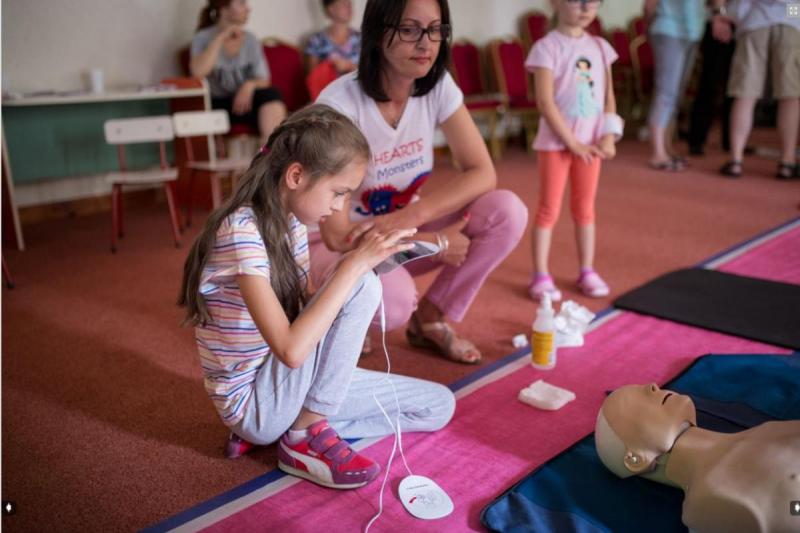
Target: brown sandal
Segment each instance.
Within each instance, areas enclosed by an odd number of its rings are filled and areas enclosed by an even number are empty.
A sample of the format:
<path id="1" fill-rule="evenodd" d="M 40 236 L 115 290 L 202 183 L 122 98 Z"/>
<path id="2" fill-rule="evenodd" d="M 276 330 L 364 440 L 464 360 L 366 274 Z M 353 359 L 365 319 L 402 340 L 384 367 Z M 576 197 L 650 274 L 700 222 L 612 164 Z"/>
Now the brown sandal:
<path id="1" fill-rule="evenodd" d="M 445 322 L 434 322 L 421 324 L 415 312 L 411 317 L 406 334 L 409 344 L 414 347 L 431 350 L 450 360 L 465 364 L 480 364 L 482 360 L 482 355 L 472 342 L 457 336 L 451 326 Z M 468 358 L 470 353 L 478 355 L 473 359 Z"/>

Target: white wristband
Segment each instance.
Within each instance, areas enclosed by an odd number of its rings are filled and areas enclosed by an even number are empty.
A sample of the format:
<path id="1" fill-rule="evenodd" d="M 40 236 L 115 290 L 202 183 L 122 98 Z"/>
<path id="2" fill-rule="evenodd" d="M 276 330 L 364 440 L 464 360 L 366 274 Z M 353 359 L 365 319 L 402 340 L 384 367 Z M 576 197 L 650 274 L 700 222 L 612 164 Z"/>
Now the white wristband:
<path id="1" fill-rule="evenodd" d="M 619 141 L 622 137 L 624 129 L 624 121 L 618 114 L 612 113 L 605 113 L 603 122 L 602 135 L 611 134 L 615 135 L 615 141 Z"/>

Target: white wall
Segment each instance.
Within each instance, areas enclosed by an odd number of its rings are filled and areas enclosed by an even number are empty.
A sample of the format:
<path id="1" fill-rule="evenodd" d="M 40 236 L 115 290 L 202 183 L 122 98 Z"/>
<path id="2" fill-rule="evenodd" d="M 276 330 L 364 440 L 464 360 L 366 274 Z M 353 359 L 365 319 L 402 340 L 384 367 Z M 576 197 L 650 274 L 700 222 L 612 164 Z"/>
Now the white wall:
<path id="1" fill-rule="evenodd" d="M 4 90 L 23 91 L 55 89 L 64 90 L 82 88 L 84 84 L 83 74 L 90 68 L 103 68 L 108 87 L 153 83 L 178 71 L 176 51 L 190 41 L 203 0 L 4 0 L 2 4 L 2 77 Z M 520 14 L 535 8 L 550 14 L 549 0 L 449 0 L 456 38 L 467 38 L 482 45 L 492 38 L 517 33 Z M 252 12 L 248 28 L 259 37 L 274 36 L 297 44 L 304 35 L 324 25 L 319 0 L 250 0 Z M 622 26 L 640 10 L 642 0 L 606 0 L 599 13 L 606 27 Z M 367 0 L 354 0 L 356 26 L 360 20 Z"/>

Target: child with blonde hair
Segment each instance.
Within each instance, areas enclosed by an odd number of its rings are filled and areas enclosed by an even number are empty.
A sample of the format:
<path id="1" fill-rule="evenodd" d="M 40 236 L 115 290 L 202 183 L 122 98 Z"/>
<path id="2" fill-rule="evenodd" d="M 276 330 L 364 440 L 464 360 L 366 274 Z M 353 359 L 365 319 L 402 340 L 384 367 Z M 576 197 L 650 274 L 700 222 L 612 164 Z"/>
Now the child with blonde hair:
<path id="1" fill-rule="evenodd" d="M 537 153 L 539 173 L 539 196 L 532 241 L 535 272 L 529 286 L 529 294 L 537 300 L 547 293 L 554 302 L 562 298 L 547 268 L 553 228 L 558 218 L 567 181 L 570 185 L 570 205 L 581 269 L 576 283 L 582 293 L 591 297 L 602 297 L 610 294 L 608 285 L 593 268 L 595 248 L 595 200 L 602 160 L 614 158 L 616 151 L 614 142 L 622 136 L 623 121 L 616 113 L 616 104 L 612 84 L 611 65 L 618 57 L 608 42 L 585 31 L 595 18 L 601 0 L 551 0 L 557 16 L 557 27 L 534 44 L 526 61 L 526 68 L 534 74 L 537 106 L 542 116 L 538 133 L 533 146 Z"/>

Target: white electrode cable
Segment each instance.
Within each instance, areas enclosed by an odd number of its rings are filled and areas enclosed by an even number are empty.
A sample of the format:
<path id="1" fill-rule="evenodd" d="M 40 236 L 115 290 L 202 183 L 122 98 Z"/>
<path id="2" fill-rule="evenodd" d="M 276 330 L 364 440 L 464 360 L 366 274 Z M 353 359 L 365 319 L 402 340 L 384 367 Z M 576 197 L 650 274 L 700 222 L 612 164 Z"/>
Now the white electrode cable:
<path id="1" fill-rule="evenodd" d="M 396 424 L 393 424 L 391 419 L 373 390 L 373 397 L 382 413 L 392 428 L 395 436 L 379 494 L 379 508 L 377 513 L 370 519 L 365 528 L 364 533 L 367 533 L 372 524 L 379 518 L 382 513 L 383 507 L 383 495 L 395 454 L 398 447 L 404 464 L 409 476 L 413 474 L 407 463 L 402 446 L 402 434 L 400 424 L 400 409 L 398 396 L 395 387 L 390 378 L 391 370 L 391 365 L 386 344 L 385 312 L 383 298 L 381 298 L 380 307 L 381 330 L 382 330 L 381 340 L 387 363 L 387 368 L 384 380 L 388 381 L 393 391 L 397 410 Z"/>

